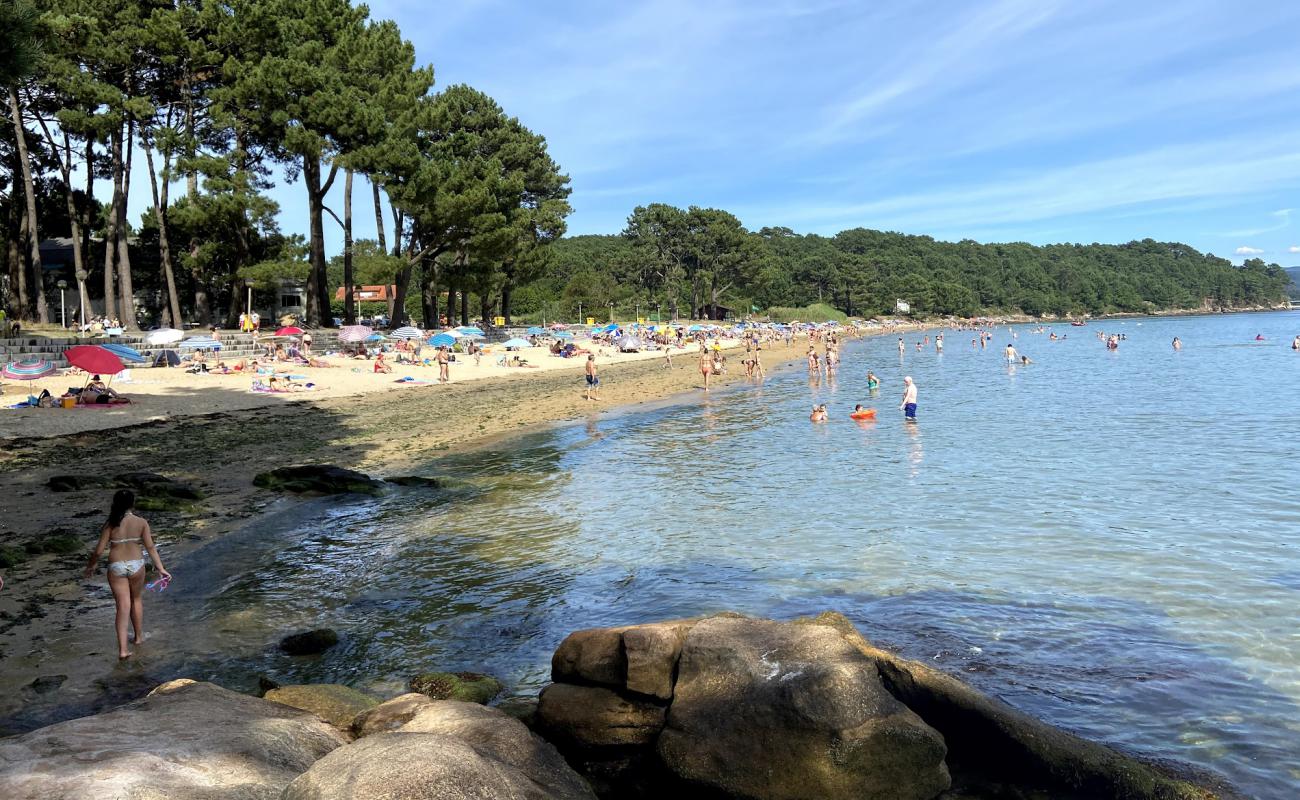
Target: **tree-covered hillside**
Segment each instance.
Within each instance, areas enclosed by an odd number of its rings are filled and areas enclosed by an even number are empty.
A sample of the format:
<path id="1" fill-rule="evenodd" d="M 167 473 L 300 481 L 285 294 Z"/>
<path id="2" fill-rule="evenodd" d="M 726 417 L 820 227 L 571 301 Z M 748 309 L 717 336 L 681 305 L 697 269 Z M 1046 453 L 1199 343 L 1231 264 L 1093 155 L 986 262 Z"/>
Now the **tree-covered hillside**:
<path id="1" fill-rule="evenodd" d="M 657 205 L 635 209 L 622 235 L 568 237 L 556 243 L 549 273 L 529 292 L 530 306 L 543 303 L 567 314 L 578 301 L 588 309 L 615 306 L 708 311 L 715 305 L 737 311 L 827 303 L 849 314 L 887 314 L 901 298 L 919 313 L 971 315 L 983 311 L 1068 314 L 1150 311 L 1198 307 L 1231 308 L 1276 304 L 1284 297 L 1288 276 L 1280 267 L 1252 258 L 1241 267 L 1183 244 L 1145 240 L 1118 245 L 1078 245 L 982 244 L 969 240 L 953 243 L 917 236 L 855 228 L 830 237 L 797 234 L 788 228 L 767 228 L 749 234 L 732 215 L 720 211 Z"/>

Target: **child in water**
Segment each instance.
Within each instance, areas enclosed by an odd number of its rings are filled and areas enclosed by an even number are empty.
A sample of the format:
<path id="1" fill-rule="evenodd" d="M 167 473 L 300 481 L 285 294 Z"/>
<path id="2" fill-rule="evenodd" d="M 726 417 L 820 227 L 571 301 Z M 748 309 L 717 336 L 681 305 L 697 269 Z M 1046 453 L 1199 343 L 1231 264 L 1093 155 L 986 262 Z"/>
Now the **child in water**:
<path id="1" fill-rule="evenodd" d="M 827 410 L 825 404 L 820 405 L 814 405 L 810 414 L 810 421 L 816 423 L 826 422 L 828 417 Z"/>

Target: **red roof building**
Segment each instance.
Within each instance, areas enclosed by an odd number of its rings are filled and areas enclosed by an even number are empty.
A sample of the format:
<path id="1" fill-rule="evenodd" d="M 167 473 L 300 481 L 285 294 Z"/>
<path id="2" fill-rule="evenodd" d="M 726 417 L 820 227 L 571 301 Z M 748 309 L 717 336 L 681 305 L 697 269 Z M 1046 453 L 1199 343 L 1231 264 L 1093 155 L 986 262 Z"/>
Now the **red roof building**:
<path id="1" fill-rule="evenodd" d="M 362 302 L 386 302 L 395 298 L 396 290 L 395 285 L 365 285 L 354 287 L 354 300 Z M 334 300 L 345 300 L 345 288 L 341 286 L 336 292 Z"/>

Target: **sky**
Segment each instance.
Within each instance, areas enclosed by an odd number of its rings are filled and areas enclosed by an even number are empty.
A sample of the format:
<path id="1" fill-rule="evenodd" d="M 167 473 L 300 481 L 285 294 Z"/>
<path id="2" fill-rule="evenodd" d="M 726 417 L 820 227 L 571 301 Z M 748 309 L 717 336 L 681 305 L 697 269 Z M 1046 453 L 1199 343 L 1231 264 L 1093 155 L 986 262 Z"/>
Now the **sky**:
<path id="1" fill-rule="evenodd" d="M 374 0 L 372 17 L 394 19 L 416 48 L 418 61 L 434 65 L 437 88 L 464 82 L 486 92 L 548 142 L 551 154 L 572 179 L 570 234 L 617 233 L 634 207 L 654 202 L 728 209 L 753 231 L 769 225 L 828 235 L 857 226 L 957 240 L 1052 242 L 1120 242 L 1147 237 L 1181 241 L 1236 261 L 1256 256 L 1290 266 L 1300 260 L 1300 3 L 1215 0 L 1169 2 L 1030 0 L 942 1 L 710 0 L 499 2 L 492 0 Z M 307 232 L 305 190 L 298 182 L 274 189 L 284 231 Z M 374 237 L 374 214 L 359 213 L 356 238 Z M 327 216 L 327 246 L 337 253 L 342 232 Z M 369 209 L 369 186 L 361 183 L 353 201 Z M 328 204 L 341 207 L 337 185 Z"/>

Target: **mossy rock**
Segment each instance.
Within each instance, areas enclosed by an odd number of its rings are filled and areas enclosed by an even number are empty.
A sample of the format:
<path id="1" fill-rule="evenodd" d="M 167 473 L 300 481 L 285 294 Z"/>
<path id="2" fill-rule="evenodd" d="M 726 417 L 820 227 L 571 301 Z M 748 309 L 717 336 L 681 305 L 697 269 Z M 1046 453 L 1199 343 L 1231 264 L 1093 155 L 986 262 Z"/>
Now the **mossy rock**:
<path id="1" fill-rule="evenodd" d="M 328 495 L 352 493 L 376 495 L 382 494 L 384 483 L 362 473 L 331 465 L 296 465 L 277 469 L 258 474 L 253 480 L 254 486 L 280 491 Z"/>
<path id="2" fill-rule="evenodd" d="M 392 484 L 407 487 L 415 487 L 436 489 L 443 487 L 443 481 L 437 478 L 420 476 L 399 476 L 386 478 L 386 482 Z"/>
<path id="3" fill-rule="evenodd" d="M 421 693 L 435 700 L 455 700 L 483 704 L 488 703 L 504 689 L 500 681 L 490 676 L 471 672 L 434 672 L 418 675 L 410 680 L 409 686 L 412 691 Z"/>
<path id="4" fill-rule="evenodd" d="M 158 474 L 145 472 L 118 474 L 114 479 L 119 487 L 134 489 L 141 497 L 165 500 L 170 499 L 189 501 L 201 500 L 206 495 L 198 489 Z"/>
<path id="5" fill-rule="evenodd" d="M 323 628 L 297 633 L 285 637 L 279 642 L 279 647 L 283 652 L 294 656 L 319 654 L 336 645 L 339 640 L 338 634 L 332 629 Z"/>
<path id="6" fill-rule="evenodd" d="M 85 550 L 87 546 L 80 538 L 63 530 L 55 530 L 43 537 L 29 541 L 25 546 L 26 552 L 32 555 L 47 554 L 67 555 Z"/>
<path id="7" fill-rule="evenodd" d="M 104 488 L 110 485 L 106 479 L 100 476 L 82 475 L 56 475 L 50 477 L 45 484 L 52 492 L 67 492 L 98 488 Z"/>
<path id="8" fill-rule="evenodd" d="M 22 548 L 11 546 L 0 546 L 0 568 L 8 568 L 13 567 L 27 559 L 28 555 Z"/>
<path id="9" fill-rule="evenodd" d="M 335 684 L 282 685 L 265 693 L 265 699 L 311 712 L 337 727 L 348 729 L 357 715 L 378 705 L 380 701 L 376 698 L 347 686 Z"/>

